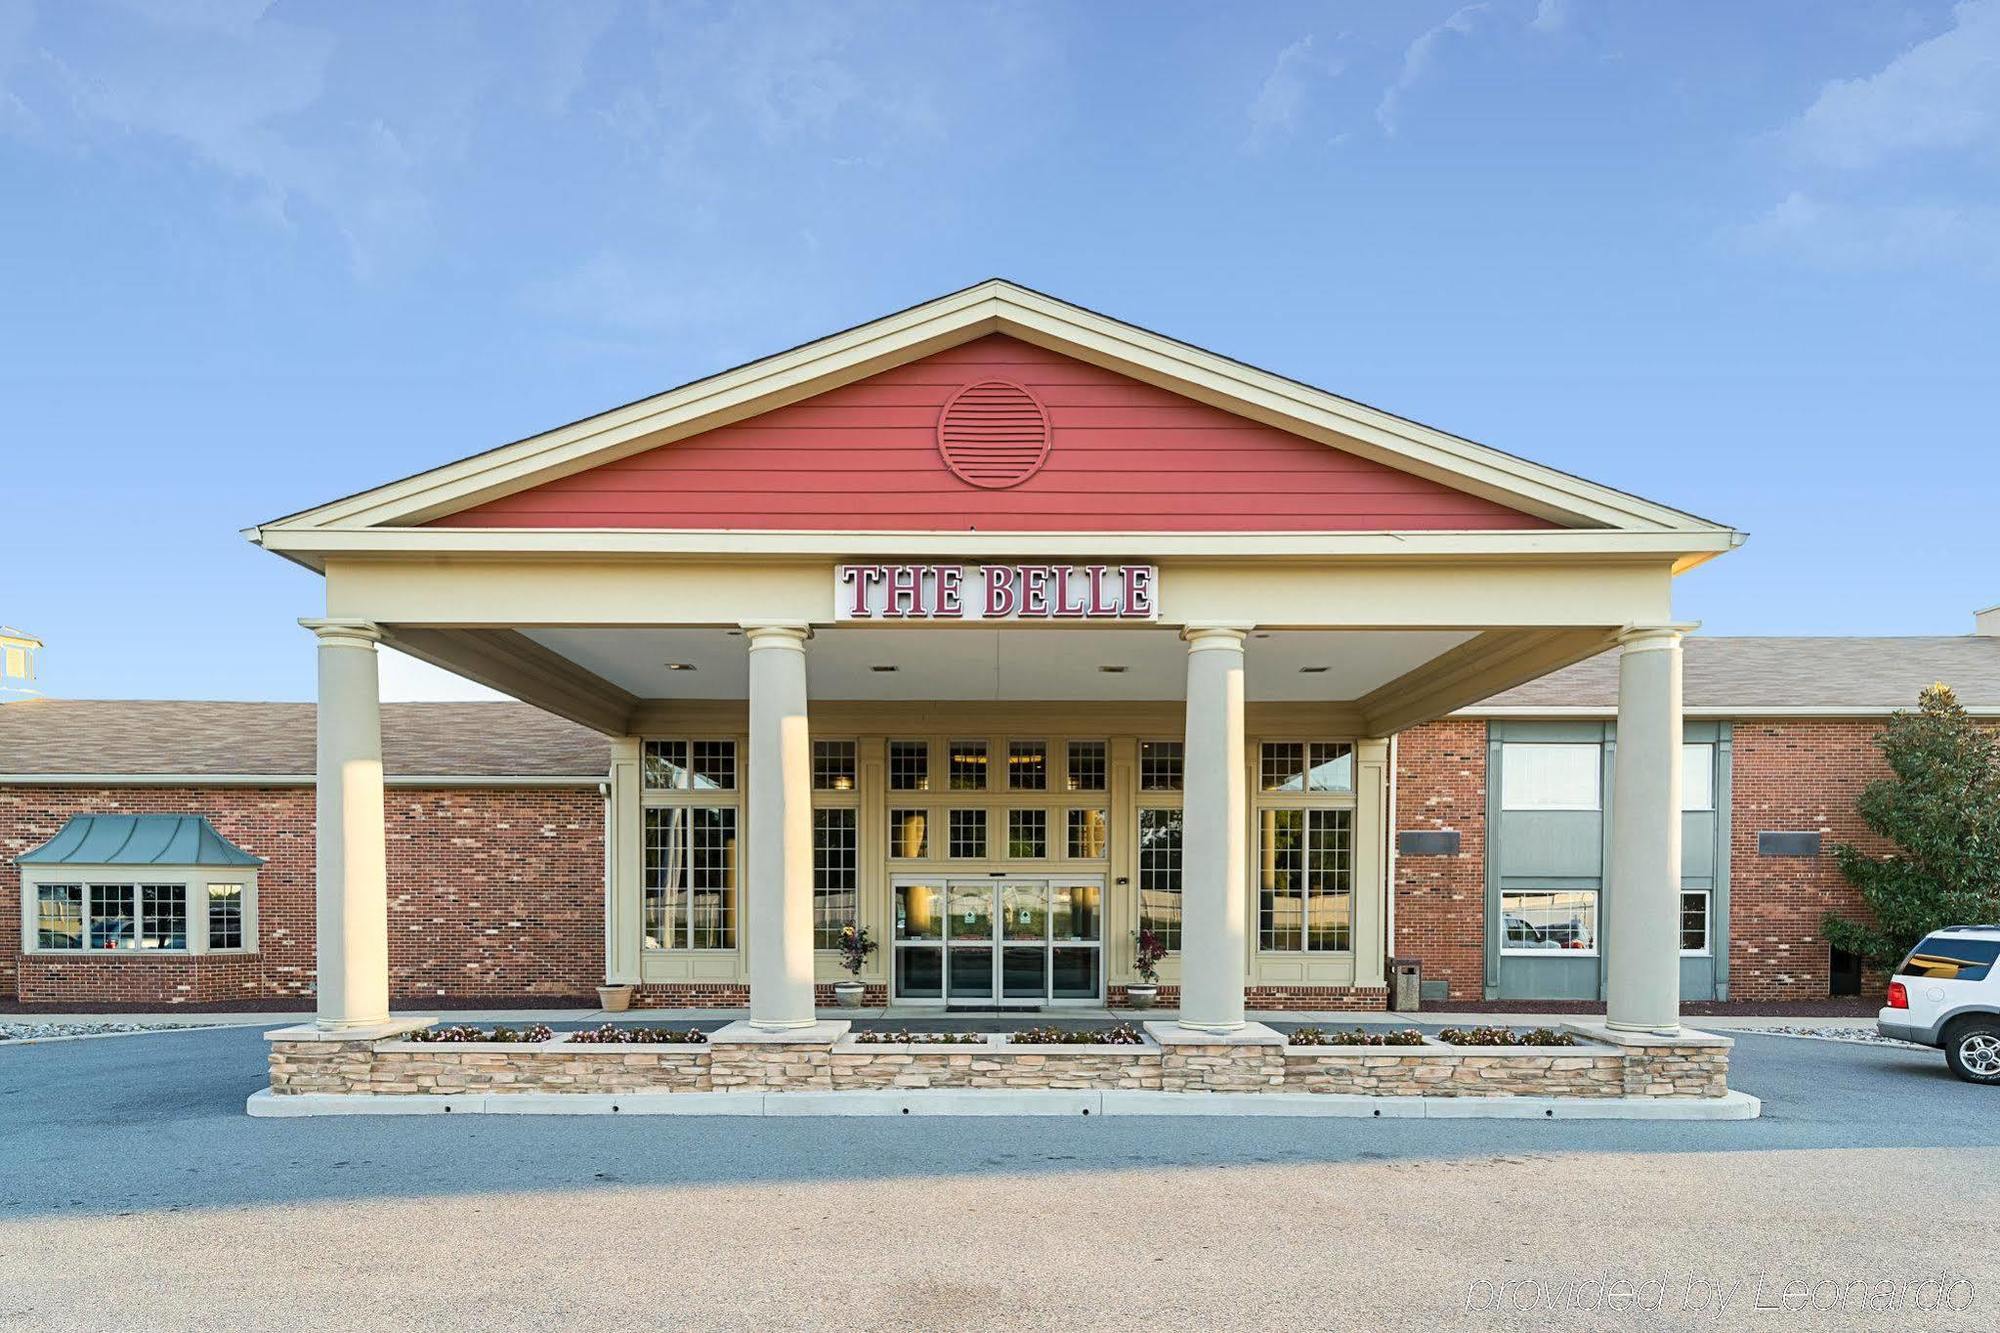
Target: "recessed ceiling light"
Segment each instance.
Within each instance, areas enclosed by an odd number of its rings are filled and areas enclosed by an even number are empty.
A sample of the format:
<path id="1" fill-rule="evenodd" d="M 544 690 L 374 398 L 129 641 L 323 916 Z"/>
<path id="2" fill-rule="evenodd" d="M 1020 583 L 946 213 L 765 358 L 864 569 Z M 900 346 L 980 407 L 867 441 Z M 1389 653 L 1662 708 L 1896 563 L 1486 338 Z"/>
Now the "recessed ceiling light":
<path id="1" fill-rule="evenodd" d="M 869 668 L 871 672 L 880 673 L 894 673 L 900 669 L 894 665 L 873 665 Z"/>
<path id="2" fill-rule="evenodd" d="M 697 670 L 694 665 L 686 662 L 668 662 L 663 664 L 666 670 L 674 672 L 684 672 Z"/>
<path id="3" fill-rule="evenodd" d="M 1128 667 L 1124 665 L 1101 665 L 1097 668 L 1101 673 L 1112 674 L 1120 674 L 1127 671 Z"/>
<path id="4" fill-rule="evenodd" d="M 1330 669 L 1324 665 L 1314 665 L 1312 666 L 1303 666 L 1299 668 L 1300 673 L 1305 674 L 1318 674 L 1327 672 Z"/>

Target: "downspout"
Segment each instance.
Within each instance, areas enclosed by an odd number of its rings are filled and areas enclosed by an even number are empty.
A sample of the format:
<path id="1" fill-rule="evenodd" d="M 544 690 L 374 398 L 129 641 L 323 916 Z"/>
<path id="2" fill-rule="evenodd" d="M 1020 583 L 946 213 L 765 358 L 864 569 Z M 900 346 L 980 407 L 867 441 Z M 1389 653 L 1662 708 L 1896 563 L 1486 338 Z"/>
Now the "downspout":
<path id="1" fill-rule="evenodd" d="M 612 785 L 608 780 L 598 783 L 598 790 L 603 803 L 603 904 L 604 956 L 603 979 L 608 984 L 612 979 L 615 960 L 615 946 L 613 896 L 615 892 L 613 863 L 615 830 Z"/>
<path id="2" fill-rule="evenodd" d="M 1396 957 L 1396 898 L 1398 841 L 1396 831 L 1399 752 L 1399 732 L 1390 736 L 1388 744 L 1388 760 L 1389 766 L 1384 833 L 1387 842 L 1385 860 L 1387 874 L 1385 923 L 1386 951 L 1390 958 Z"/>

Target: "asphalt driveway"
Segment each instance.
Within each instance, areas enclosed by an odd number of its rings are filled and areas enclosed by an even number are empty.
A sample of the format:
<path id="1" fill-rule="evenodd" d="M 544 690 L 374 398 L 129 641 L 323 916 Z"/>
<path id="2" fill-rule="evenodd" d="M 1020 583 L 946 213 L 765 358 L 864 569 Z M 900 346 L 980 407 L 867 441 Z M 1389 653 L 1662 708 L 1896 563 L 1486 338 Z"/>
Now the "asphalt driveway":
<path id="1" fill-rule="evenodd" d="M 490 1117 L 248 1119 L 242 1099 L 263 1082 L 260 1031 L 237 1028 L 0 1048 L 0 1327 L 898 1327 L 1778 1327 L 1992 1327 L 2000 1297 L 1991 1221 L 2000 1214 L 2000 1091 L 1956 1083 L 1935 1053 L 1769 1037 L 1740 1038 L 1733 1083 L 1765 1099 L 1763 1120 L 1713 1123 L 1221 1119 L 744 1120 Z"/>

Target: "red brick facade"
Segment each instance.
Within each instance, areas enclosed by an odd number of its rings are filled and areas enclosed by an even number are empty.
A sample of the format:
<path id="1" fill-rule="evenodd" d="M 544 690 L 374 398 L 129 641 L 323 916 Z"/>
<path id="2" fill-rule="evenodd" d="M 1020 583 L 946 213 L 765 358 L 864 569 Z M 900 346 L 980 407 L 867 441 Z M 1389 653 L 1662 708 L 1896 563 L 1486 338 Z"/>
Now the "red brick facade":
<path id="1" fill-rule="evenodd" d="M 213 1004 L 302 1001 L 312 993 L 314 962 L 314 794 L 309 787 L 0 787 L 0 999 L 45 1006 Z M 449 1001 L 583 1000 L 601 979 L 603 952 L 603 805 L 596 789 L 391 789 L 386 800 L 392 998 L 397 1002 Z M 204 814 L 231 842 L 267 860 L 257 878 L 258 949 L 254 954 L 175 957 L 25 955 L 20 951 L 20 873 L 12 858 L 52 837 L 73 813 L 154 813 Z"/>
<path id="2" fill-rule="evenodd" d="M 1396 861 L 1394 955 L 1420 958 L 1425 983 L 1445 982 L 1451 1001 L 1477 1001 L 1483 999 L 1487 727 L 1483 721 L 1447 720 L 1420 726 L 1397 737 L 1395 830 L 1455 830 L 1461 835 L 1458 853 L 1447 856 L 1397 856 Z"/>
<path id="3" fill-rule="evenodd" d="M 1877 853 L 1888 848 L 1864 827 L 1855 810 L 1855 800 L 1868 783 L 1889 773 L 1875 742 L 1883 722 L 1868 720 L 1740 720 L 1734 726 L 1731 849 L 1730 996 L 1732 1000 L 1798 1000 L 1824 998 L 1829 991 L 1829 948 L 1820 934 L 1820 920 L 1829 911 L 1860 914 L 1863 904 L 1833 862 L 1832 846 L 1846 841 Z M 1757 849 L 1759 831 L 1821 831 L 1822 854 L 1815 858 L 1762 856 Z"/>

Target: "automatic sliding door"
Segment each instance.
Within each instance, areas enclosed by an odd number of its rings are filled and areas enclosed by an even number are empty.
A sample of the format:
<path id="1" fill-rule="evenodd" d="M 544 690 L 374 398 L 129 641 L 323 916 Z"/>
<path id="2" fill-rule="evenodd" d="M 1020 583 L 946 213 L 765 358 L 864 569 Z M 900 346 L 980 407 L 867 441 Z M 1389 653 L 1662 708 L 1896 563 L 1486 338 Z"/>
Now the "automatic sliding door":
<path id="1" fill-rule="evenodd" d="M 897 1000 L 941 1000 L 944 996 L 944 890 L 939 883 L 908 882 L 895 885 L 893 948 L 894 995 Z"/>
<path id="2" fill-rule="evenodd" d="M 1052 974 L 1050 996 L 1054 1001 L 1101 1001 L 1103 994 L 1102 936 L 1102 881 L 1056 880 L 1052 886 L 1050 970 Z"/>
<path id="3" fill-rule="evenodd" d="M 1000 886 L 1002 954 L 1002 999 L 1006 1002 L 1040 1004 L 1048 998 L 1048 971 L 1049 885 L 1045 880 L 1007 882 Z"/>
<path id="4" fill-rule="evenodd" d="M 947 892 L 946 935 L 946 995 L 948 1002 L 991 1003 L 995 999 L 994 950 L 995 921 L 994 916 L 995 888 L 991 881 L 952 881 Z"/>

